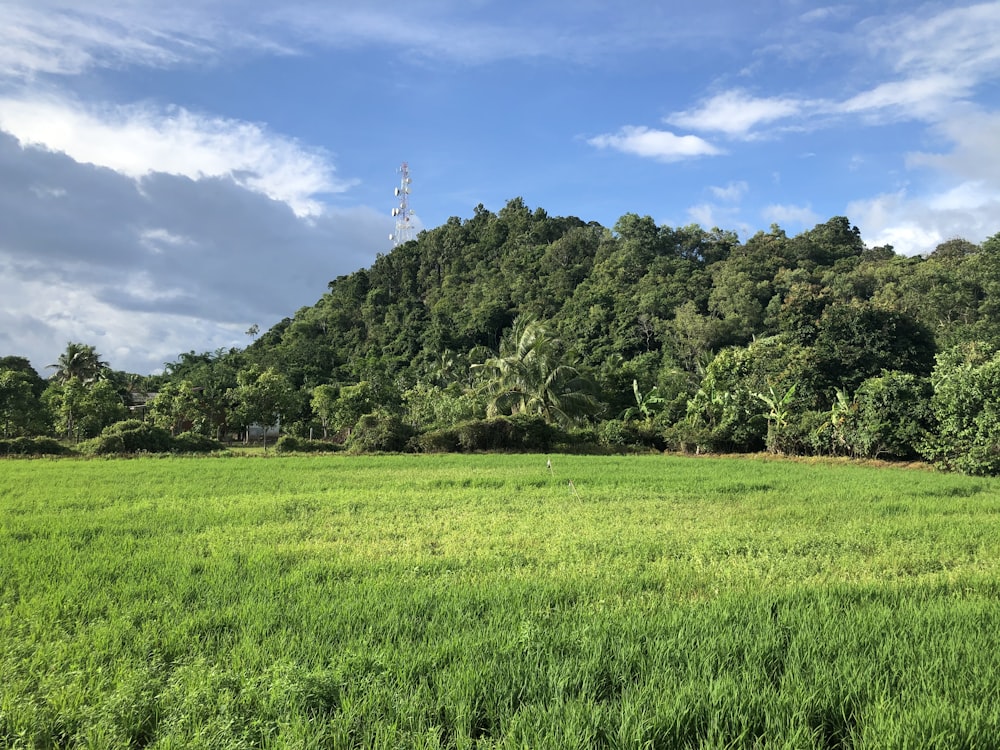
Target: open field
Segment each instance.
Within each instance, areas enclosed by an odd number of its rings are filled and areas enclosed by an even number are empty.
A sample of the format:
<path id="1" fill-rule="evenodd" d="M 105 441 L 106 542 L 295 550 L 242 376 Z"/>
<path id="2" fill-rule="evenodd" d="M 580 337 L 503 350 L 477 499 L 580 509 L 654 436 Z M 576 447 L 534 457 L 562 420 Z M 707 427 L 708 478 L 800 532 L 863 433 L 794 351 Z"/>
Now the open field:
<path id="1" fill-rule="evenodd" d="M 0 461 L 0 747 L 186 748 L 687 747 L 998 747 L 1000 734 L 1000 482 L 924 471 L 745 459 L 553 456 L 551 473 L 543 456 L 352 456 Z"/>

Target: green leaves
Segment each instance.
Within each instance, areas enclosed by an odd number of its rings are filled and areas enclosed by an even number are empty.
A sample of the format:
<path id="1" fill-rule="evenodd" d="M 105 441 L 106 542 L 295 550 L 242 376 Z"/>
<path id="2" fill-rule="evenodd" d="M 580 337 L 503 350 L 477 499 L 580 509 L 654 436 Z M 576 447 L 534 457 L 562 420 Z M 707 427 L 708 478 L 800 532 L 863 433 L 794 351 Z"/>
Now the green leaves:
<path id="1" fill-rule="evenodd" d="M 472 366 L 483 374 L 483 389 L 488 395 L 487 415 L 492 416 L 507 414 L 538 414 L 550 423 L 570 424 L 586 415 L 595 413 L 600 407 L 592 381 L 564 361 L 565 353 L 559 340 L 551 337 L 547 329 L 540 323 L 529 318 L 518 318 L 502 339 L 499 353 L 482 364 Z"/>

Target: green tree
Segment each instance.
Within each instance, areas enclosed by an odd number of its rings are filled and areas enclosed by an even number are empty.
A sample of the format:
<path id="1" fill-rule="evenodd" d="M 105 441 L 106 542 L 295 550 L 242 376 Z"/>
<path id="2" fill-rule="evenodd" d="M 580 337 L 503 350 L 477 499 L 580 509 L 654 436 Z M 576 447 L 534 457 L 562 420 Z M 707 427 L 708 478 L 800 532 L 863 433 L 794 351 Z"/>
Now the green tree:
<path id="1" fill-rule="evenodd" d="M 98 435 L 102 429 L 128 417 L 128 411 L 113 385 L 103 381 L 88 385 L 74 376 L 62 382 L 52 381 L 43 395 L 43 401 L 52 413 L 57 431 L 68 439 L 76 441 Z"/>
<path id="2" fill-rule="evenodd" d="M 201 397 L 201 390 L 188 380 L 182 380 L 176 383 L 169 383 L 162 387 L 149 405 L 154 424 L 168 430 L 172 436 L 187 431 L 203 432 L 208 422 L 208 415 L 206 406 Z"/>
<path id="3" fill-rule="evenodd" d="M 920 448 L 922 455 L 940 467 L 969 474 L 986 475 L 1000 475 L 1000 352 L 973 342 L 954 347 L 939 354 L 931 379 L 934 392 L 931 402 L 932 410 L 938 427 Z"/>
<path id="4" fill-rule="evenodd" d="M 4 438 L 35 434 L 39 434 L 44 428 L 44 412 L 40 400 L 34 393 L 30 376 L 22 371 L 7 369 L 0 369 L 0 429 Z"/>
<path id="5" fill-rule="evenodd" d="M 593 382 L 574 367 L 564 362 L 565 353 L 559 340 L 550 336 L 545 326 L 529 318 L 518 318 L 502 338 L 498 354 L 480 365 L 475 365 L 483 375 L 485 392 L 487 396 L 487 415 L 538 414 L 548 423 L 570 424 L 587 415 L 596 413 L 600 408 Z"/>
<path id="6" fill-rule="evenodd" d="M 40 398 L 46 387 L 46 382 L 38 373 L 27 358 L 18 356 L 5 356 L 0 358 L 0 371 L 8 370 L 18 372 L 24 374 L 28 379 L 31 385 L 33 393 L 36 398 Z"/>
<path id="7" fill-rule="evenodd" d="M 863 303 L 859 304 L 836 304 L 828 306 L 823 313 L 814 345 L 815 367 L 820 387 L 832 390 L 840 386 L 854 392 L 866 378 L 878 376 L 883 370 L 895 370 L 926 376 L 933 367 L 935 347 L 933 334 L 927 327 L 908 315 Z"/>
<path id="8" fill-rule="evenodd" d="M 917 456 L 917 447 L 926 439 L 933 422 L 931 407 L 932 390 L 928 380 L 909 373 L 886 371 L 879 376 L 865 380 L 854 395 L 857 409 L 854 421 L 854 455 L 872 458 L 906 459 Z"/>
<path id="9" fill-rule="evenodd" d="M 329 428 L 335 417 L 336 404 L 340 394 L 340 386 L 333 384 L 322 384 L 313 388 L 310 403 L 311 409 L 322 425 L 324 441 L 329 438 Z"/>
<path id="10" fill-rule="evenodd" d="M 240 421 L 247 430 L 253 425 L 260 425 L 263 431 L 263 441 L 265 452 L 267 448 L 266 434 L 267 428 L 280 423 L 282 415 L 294 406 L 295 393 L 285 376 L 271 367 L 261 371 L 257 366 L 252 366 L 237 373 L 237 386 L 228 392 L 228 396 Z"/>
<path id="11" fill-rule="evenodd" d="M 76 377 L 82 384 L 87 385 L 98 379 L 104 371 L 108 369 L 108 364 L 102 360 L 93 346 L 74 342 L 69 342 L 65 351 L 59 357 L 56 363 L 47 366 L 54 369 L 53 379 L 64 382 Z"/>
<path id="12" fill-rule="evenodd" d="M 378 388 L 374 382 L 367 380 L 363 380 L 355 384 L 342 386 L 331 411 L 331 424 L 338 433 L 345 433 L 349 436 L 361 417 L 374 412 L 382 406 L 384 401 Z"/>

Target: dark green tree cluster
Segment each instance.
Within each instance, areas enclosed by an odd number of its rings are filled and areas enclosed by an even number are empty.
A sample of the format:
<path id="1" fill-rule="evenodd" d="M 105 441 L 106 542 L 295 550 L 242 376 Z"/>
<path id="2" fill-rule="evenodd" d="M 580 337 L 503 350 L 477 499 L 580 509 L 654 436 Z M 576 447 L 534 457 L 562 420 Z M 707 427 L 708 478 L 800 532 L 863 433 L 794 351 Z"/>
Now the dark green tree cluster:
<path id="1" fill-rule="evenodd" d="M 890 247 L 867 247 L 848 219 L 839 216 L 790 238 L 776 225 L 741 242 L 734 232 L 657 225 L 651 218 L 627 213 L 610 229 L 572 217 L 552 217 L 516 198 L 495 214 L 479 205 L 469 220 L 453 219 L 376 259 L 371 267 L 334 279 L 321 299 L 260 334 L 247 349 L 185 354 L 144 385 L 157 394 L 145 416 L 170 433 L 193 432 L 220 438 L 243 433 L 250 424 L 277 423 L 298 441 L 312 437 L 361 449 L 429 449 L 490 444 L 480 425 L 490 422 L 495 432 L 518 431 L 497 419 L 536 420 L 560 441 L 712 452 L 772 451 L 780 453 L 930 460 L 945 468 L 975 473 L 1000 473 L 1000 416 L 992 380 L 1000 346 L 1000 234 L 979 245 L 956 238 L 926 256 L 903 256 Z M 86 437 L 115 415 L 98 407 L 100 374 L 70 365 L 79 352 L 68 351 L 57 372 L 74 373 L 50 380 L 40 413 L 18 408 L 39 383 L 11 366 L 0 380 L 5 434 L 29 434 L 47 423 L 61 435 Z"/>

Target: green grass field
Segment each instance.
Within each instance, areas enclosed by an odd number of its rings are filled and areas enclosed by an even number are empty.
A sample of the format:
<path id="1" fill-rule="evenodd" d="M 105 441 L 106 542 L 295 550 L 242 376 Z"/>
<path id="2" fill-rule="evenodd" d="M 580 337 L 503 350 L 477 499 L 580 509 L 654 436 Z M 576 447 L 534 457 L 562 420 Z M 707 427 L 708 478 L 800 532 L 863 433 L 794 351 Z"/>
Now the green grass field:
<path id="1" fill-rule="evenodd" d="M 0 747 L 122 748 L 439 748 L 750 748 L 990 748 L 1000 744 L 1000 482 L 924 471 L 753 459 L 553 456 L 551 472 L 544 456 L 338 456 L 0 461 Z"/>

